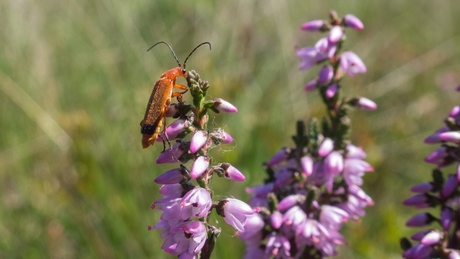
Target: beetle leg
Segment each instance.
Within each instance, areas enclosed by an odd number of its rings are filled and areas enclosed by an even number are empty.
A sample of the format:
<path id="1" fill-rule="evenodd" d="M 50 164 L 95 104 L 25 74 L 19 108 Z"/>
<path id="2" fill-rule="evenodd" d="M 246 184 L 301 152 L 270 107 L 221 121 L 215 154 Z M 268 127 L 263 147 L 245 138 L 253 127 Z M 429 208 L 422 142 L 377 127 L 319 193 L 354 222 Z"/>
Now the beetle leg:
<path id="1" fill-rule="evenodd" d="M 177 97 L 178 102 L 182 103 L 182 95 L 188 91 L 188 87 L 180 84 L 176 84 L 175 83 L 174 88 L 179 89 L 184 91 L 182 92 L 175 92 L 170 96 L 173 97 Z"/>

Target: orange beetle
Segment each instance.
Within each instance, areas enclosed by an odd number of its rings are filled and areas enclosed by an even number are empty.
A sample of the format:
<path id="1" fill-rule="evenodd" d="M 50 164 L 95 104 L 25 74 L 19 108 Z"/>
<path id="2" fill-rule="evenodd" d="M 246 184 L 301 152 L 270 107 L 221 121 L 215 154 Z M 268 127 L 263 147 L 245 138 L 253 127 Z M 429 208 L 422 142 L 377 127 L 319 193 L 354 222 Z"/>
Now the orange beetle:
<path id="1" fill-rule="evenodd" d="M 187 57 L 182 67 L 176 55 L 169 44 L 163 41 L 159 41 L 147 50 L 148 51 L 157 45 L 163 43 L 168 46 L 177 62 L 178 66 L 163 73 L 160 78 L 155 84 L 148 103 L 143 120 L 140 123 L 142 136 L 142 144 L 143 148 L 147 148 L 155 142 L 162 126 L 166 124 L 166 118 L 165 114 L 169 107 L 172 98 L 177 97 L 178 101 L 182 103 L 182 95 L 189 90 L 186 86 L 180 84 L 176 84 L 176 79 L 181 76 L 187 78 L 186 63 L 188 59 L 196 49 L 205 44 L 208 44 L 211 50 L 211 44 L 208 42 L 204 42 L 195 47 Z M 173 92 L 174 88 L 182 90 L 182 92 Z"/>

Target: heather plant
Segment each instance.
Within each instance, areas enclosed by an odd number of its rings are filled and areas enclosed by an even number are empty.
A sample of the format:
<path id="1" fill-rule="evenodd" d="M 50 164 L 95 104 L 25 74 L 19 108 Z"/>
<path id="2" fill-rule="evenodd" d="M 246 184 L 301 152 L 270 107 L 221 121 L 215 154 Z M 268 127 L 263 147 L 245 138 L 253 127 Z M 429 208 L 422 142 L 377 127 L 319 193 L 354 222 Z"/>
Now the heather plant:
<path id="1" fill-rule="evenodd" d="M 301 26 L 302 30 L 310 32 L 326 32 L 327 36 L 320 39 L 313 47 L 297 48 L 297 54 L 301 60 L 300 69 L 304 70 L 317 66 L 321 67 L 317 77 L 306 84 L 304 91 L 318 91 L 326 107 L 326 116 L 320 120 L 313 118 L 306 124 L 302 121 L 297 122 L 296 133 L 293 137 L 294 146 L 283 148 L 263 165 L 267 176 L 262 184 L 248 188 L 247 192 L 253 196 L 248 203 L 258 212 L 250 216 L 240 237 L 246 244 L 245 258 L 324 258 L 337 254 L 337 246 L 347 244 L 346 240 L 340 233 L 342 224 L 350 219 L 357 220 L 365 215 L 365 207 L 373 205 L 373 201 L 361 188 L 365 172 L 370 172 L 374 169 L 365 161 L 366 153 L 360 148 L 352 144 L 349 138 L 351 122 L 348 113 L 353 108 L 372 110 L 376 109 L 376 104 L 371 100 L 361 97 L 342 97 L 341 91 L 345 74 L 351 76 L 366 72 L 366 67 L 358 55 L 351 51 L 343 51 L 345 32 L 348 28 L 359 30 L 364 28 L 363 23 L 355 16 L 349 14 L 340 19 L 335 12 L 330 11 L 330 21 L 316 20 L 307 22 Z"/>
<path id="2" fill-rule="evenodd" d="M 209 87 L 209 83 L 200 79 L 199 75 L 194 71 L 189 71 L 187 79 L 188 87 L 192 97 L 192 104 L 186 104 L 181 102 L 171 105 L 167 112 L 168 116 L 176 118 L 157 139 L 157 141 L 177 141 L 173 145 L 160 154 L 156 161 L 159 164 L 173 164 L 180 163 L 179 167 L 170 170 L 160 175 L 155 179 L 156 183 L 161 184 L 160 193 L 164 196 L 153 203 L 152 208 L 163 211 L 159 222 L 148 228 L 162 230 L 161 237 L 165 240 L 162 246 L 163 250 L 182 259 L 209 258 L 221 229 L 208 223 L 213 210 L 238 231 L 244 231 L 243 226 L 248 216 L 253 214 L 252 208 L 247 204 L 235 198 L 226 198 L 213 202 L 212 195 L 211 182 L 214 176 L 234 181 L 244 181 L 245 177 L 240 171 L 230 164 L 225 162 L 214 164 L 208 151 L 220 145 L 232 143 L 232 137 L 220 127 L 213 130 L 208 127 L 209 111 L 228 113 L 237 112 L 237 108 L 230 103 L 220 98 L 206 101 L 206 94 Z M 195 179 L 195 184 L 191 183 Z"/>
<path id="3" fill-rule="evenodd" d="M 422 212 L 414 216 L 407 221 L 406 225 L 410 227 L 429 227 L 414 234 L 411 238 L 416 244 L 412 244 L 408 238 L 401 239 L 401 245 L 404 250 L 403 257 L 410 259 L 417 259 L 434 258 L 449 259 L 460 258 L 460 224 L 459 209 L 460 193 L 459 189 L 460 173 L 460 151 L 459 147 L 460 139 L 460 106 L 455 106 L 444 121 L 445 125 L 440 128 L 433 134 L 424 139 L 426 144 L 440 144 L 442 145 L 425 158 L 425 162 L 436 165 L 436 168 L 432 170 L 432 180 L 415 185 L 410 190 L 416 194 L 403 201 L 404 205 L 409 206 L 413 206 L 420 209 L 433 208 L 430 212 Z M 454 172 L 448 175 L 444 175 L 442 169 L 453 165 L 455 166 Z"/>

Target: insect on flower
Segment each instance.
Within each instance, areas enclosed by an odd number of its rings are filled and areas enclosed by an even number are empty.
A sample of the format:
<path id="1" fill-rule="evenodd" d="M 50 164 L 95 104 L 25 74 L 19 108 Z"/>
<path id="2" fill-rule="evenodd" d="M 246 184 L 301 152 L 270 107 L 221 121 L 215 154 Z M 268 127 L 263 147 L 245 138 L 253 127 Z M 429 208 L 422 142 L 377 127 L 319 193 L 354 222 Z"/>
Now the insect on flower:
<path id="1" fill-rule="evenodd" d="M 179 103 L 182 103 L 182 95 L 189 90 L 186 86 L 180 84 L 176 84 L 176 79 L 181 76 L 187 78 L 186 63 L 188 59 L 196 49 L 205 44 L 208 44 L 211 50 L 211 44 L 208 42 L 204 42 L 195 47 L 187 57 L 182 66 L 170 45 L 163 41 L 161 41 L 156 43 L 146 51 L 148 51 L 160 43 L 165 43 L 171 51 L 178 65 L 178 67 L 169 70 L 163 73 L 160 78 L 155 84 L 148 103 L 143 120 L 140 123 L 142 136 L 142 144 L 143 148 L 147 148 L 155 142 L 162 126 L 166 124 L 166 118 L 165 114 L 168 109 L 171 102 L 171 98 L 176 97 Z M 173 92 L 174 88 L 182 90 L 182 92 Z M 168 142 L 167 135 L 165 135 Z"/>

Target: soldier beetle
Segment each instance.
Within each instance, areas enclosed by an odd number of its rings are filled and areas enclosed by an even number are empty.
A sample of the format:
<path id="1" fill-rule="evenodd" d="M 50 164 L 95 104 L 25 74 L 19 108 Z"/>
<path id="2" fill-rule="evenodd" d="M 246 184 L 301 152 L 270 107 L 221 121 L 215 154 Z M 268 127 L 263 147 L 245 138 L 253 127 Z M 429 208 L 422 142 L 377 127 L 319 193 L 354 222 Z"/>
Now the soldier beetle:
<path id="1" fill-rule="evenodd" d="M 155 142 L 158 136 L 161 127 L 166 125 L 166 118 L 165 114 L 168 109 L 171 102 L 171 98 L 176 97 L 179 102 L 182 103 L 182 95 L 189 90 L 186 86 L 180 84 L 176 84 L 176 79 L 181 76 L 182 77 L 187 78 L 186 63 L 189 57 L 201 46 L 205 44 L 208 44 L 211 50 L 211 44 L 208 42 L 204 42 L 195 47 L 186 58 L 182 66 L 173 50 L 169 44 L 163 41 L 161 41 L 156 43 L 146 51 L 152 50 L 152 48 L 161 43 L 167 45 L 174 57 L 178 65 L 178 67 L 168 70 L 162 74 L 159 80 L 155 84 L 148 103 L 143 120 L 140 123 L 142 136 L 142 144 L 143 148 L 147 148 Z M 174 88 L 182 90 L 182 92 L 173 92 Z"/>

